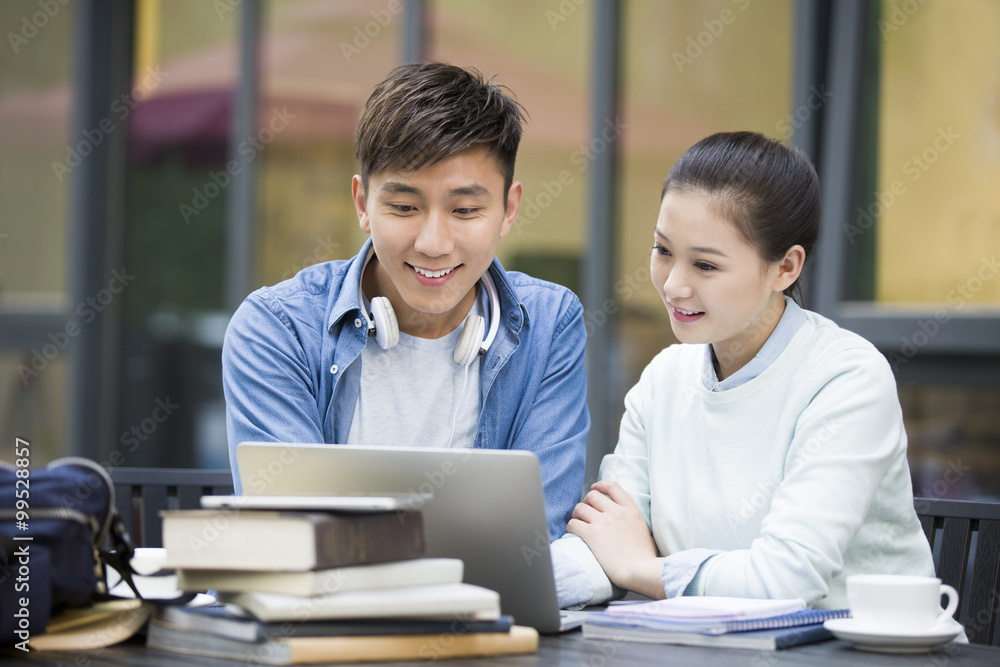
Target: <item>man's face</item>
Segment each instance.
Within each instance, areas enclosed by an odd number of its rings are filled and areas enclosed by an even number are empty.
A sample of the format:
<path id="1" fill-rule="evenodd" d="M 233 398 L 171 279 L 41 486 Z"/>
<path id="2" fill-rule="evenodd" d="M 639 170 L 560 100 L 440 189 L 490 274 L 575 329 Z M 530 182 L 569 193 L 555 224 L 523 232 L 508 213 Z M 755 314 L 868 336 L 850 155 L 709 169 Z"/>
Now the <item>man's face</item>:
<path id="1" fill-rule="evenodd" d="M 392 303 L 401 331 L 413 335 L 430 338 L 443 336 L 458 327 L 464 319 L 476 296 L 475 287 L 493 260 L 500 239 L 507 235 L 518 211 L 522 184 L 515 182 L 505 198 L 503 176 L 485 149 L 472 148 L 412 172 L 392 171 L 370 175 L 366 197 L 359 175 L 353 178 L 352 191 L 361 230 L 371 235 L 377 259 L 370 263 L 362 282 L 367 296 L 386 296 Z"/>

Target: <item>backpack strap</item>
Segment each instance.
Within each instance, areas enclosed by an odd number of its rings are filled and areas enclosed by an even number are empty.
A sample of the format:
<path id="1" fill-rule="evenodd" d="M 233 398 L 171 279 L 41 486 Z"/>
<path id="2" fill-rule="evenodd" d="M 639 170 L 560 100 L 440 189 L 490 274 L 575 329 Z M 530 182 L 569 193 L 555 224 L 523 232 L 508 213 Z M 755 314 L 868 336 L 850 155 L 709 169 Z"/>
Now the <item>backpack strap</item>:
<path id="1" fill-rule="evenodd" d="M 100 548 L 99 550 L 102 566 L 109 566 L 116 571 L 138 599 L 143 599 L 132 577 L 136 574 L 132 566 L 132 559 L 134 555 L 134 545 L 129 535 L 117 508 L 112 508 L 110 528 L 111 549 Z M 102 578 L 106 582 L 106 576 Z M 112 598 L 115 596 L 106 596 Z"/>

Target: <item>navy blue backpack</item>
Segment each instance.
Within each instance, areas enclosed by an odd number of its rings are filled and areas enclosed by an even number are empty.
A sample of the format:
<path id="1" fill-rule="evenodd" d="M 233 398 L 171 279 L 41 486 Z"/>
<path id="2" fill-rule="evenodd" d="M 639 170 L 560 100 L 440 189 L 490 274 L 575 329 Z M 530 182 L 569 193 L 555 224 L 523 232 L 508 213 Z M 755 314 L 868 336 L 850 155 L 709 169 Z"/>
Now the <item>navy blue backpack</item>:
<path id="1" fill-rule="evenodd" d="M 0 610 L 0 646 L 14 646 L 43 633 L 51 615 L 65 608 L 86 606 L 101 599 L 107 599 L 105 566 L 113 566 L 139 597 L 132 582 L 130 562 L 134 551 L 115 504 L 114 487 L 106 470 L 94 461 L 78 457 L 66 457 L 54 461 L 42 468 L 32 468 L 0 462 Z M 14 460 L 19 463 L 28 461 L 23 458 Z"/>

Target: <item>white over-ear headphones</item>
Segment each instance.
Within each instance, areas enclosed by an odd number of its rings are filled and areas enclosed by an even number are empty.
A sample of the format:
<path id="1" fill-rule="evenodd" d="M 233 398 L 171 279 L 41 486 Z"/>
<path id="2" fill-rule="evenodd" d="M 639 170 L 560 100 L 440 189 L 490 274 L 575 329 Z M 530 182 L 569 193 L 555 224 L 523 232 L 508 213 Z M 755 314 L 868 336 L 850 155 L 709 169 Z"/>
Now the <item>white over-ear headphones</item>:
<path id="1" fill-rule="evenodd" d="M 488 294 L 490 306 L 490 325 L 488 333 L 484 341 L 483 333 L 486 328 L 484 318 L 472 313 L 466 318 L 461 335 L 454 351 L 454 361 L 461 366 L 469 366 L 478 356 L 486 353 L 495 338 L 499 326 L 500 308 L 498 293 L 488 270 L 480 280 Z M 359 302 L 367 324 L 369 336 L 374 334 L 381 349 L 388 350 L 398 344 L 399 338 L 398 323 L 390 301 L 384 296 L 375 296 L 370 301 L 372 311 L 370 315 L 364 307 L 364 296 L 359 282 Z M 369 252 L 362 269 L 362 276 L 367 265 L 374 253 L 373 248 Z"/>

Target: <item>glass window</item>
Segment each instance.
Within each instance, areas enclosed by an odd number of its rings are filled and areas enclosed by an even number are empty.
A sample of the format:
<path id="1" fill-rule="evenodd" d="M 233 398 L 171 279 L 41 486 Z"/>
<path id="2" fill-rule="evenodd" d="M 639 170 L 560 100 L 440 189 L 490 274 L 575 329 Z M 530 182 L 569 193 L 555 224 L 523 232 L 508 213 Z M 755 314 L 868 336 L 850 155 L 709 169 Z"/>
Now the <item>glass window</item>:
<path id="1" fill-rule="evenodd" d="M 261 43 L 260 126 L 277 128 L 261 157 L 258 175 L 258 272 L 261 284 L 272 284 L 287 279 L 309 264 L 354 256 L 366 238 L 358 225 L 351 194 L 351 178 L 358 170 L 353 150 L 354 132 L 360 111 L 375 85 L 399 62 L 402 3 L 379 0 L 316 3 L 311 0 L 265 1 Z"/>
<path id="2" fill-rule="evenodd" d="M 67 241 L 69 184 L 73 169 L 89 152 L 86 140 L 71 143 L 73 16 L 72 7 L 52 8 L 52 16 L 41 10 L 37 2 L 23 1 L 3 3 L 0 7 L 1 24 L 12 28 L 5 31 L 4 47 L 0 52 L 0 198 L 4 203 L 4 223 L 0 240 L 0 297 L 6 300 L 30 293 L 34 298 L 65 299 L 68 283 Z"/>
<path id="3" fill-rule="evenodd" d="M 68 292 L 70 267 L 68 244 L 70 180 L 73 169 L 85 156 L 89 143 L 71 139 L 73 94 L 72 75 L 74 8 L 56 3 L 46 11 L 35 0 L 16 0 L 0 4 L 0 25 L 4 25 L 4 44 L 0 51 L 0 200 L 3 204 L 3 217 L 0 223 L 0 311 L 28 323 L 34 314 L 56 314 L 59 324 L 23 349 L 0 334 L 0 359 L 5 372 L 0 391 L 0 422 L 9 430 L 3 437 L 21 437 L 31 442 L 36 466 L 65 453 L 67 419 L 69 342 L 80 324 L 70 308 Z M 3 446 L 4 458 L 14 450 Z"/>
<path id="4" fill-rule="evenodd" d="M 880 3 L 876 37 L 879 41 L 877 128 L 877 177 L 875 191 L 862 191 L 862 204 L 845 230 L 852 248 L 874 245 L 874 302 L 895 308 L 910 304 L 927 312 L 899 342 L 899 352 L 889 356 L 897 364 L 910 363 L 919 368 L 927 344 L 942 328 L 958 326 L 956 316 L 978 314 L 996 316 L 1000 307 L 1000 267 L 996 252 L 1000 247 L 1000 128 L 996 118 L 1000 93 L 1000 46 L 994 36 L 1000 21 L 1000 4 L 986 0 L 963 2 L 884 0 Z M 909 454 L 915 494 L 926 497 L 1000 500 L 1000 420 L 1000 392 L 996 388 L 963 384 L 961 374 L 950 384 L 936 382 L 900 383 L 899 389 L 910 446 Z"/>
<path id="5" fill-rule="evenodd" d="M 953 3 L 939 1 L 883 0 L 878 25 L 882 53 L 879 91 L 878 188 L 868 207 L 857 210 L 857 226 L 847 235 L 851 239 L 873 228 L 876 238 L 876 300 L 885 303 L 935 303 L 957 311 L 980 308 L 1000 309 L 1000 265 L 994 252 L 1000 247 L 1000 132 L 997 111 L 1000 84 L 1000 42 L 994 37 L 1000 21 L 1000 4 L 987 0 Z"/>
<path id="6" fill-rule="evenodd" d="M 993 388 L 973 387 L 932 383 L 923 383 L 914 385 L 900 385 L 899 390 L 909 442 L 909 459 L 915 495 L 928 498 L 985 500 L 1000 501 L 1000 415 L 996 408 L 1000 403 L 1000 390 Z"/>
<path id="7" fill-rule="evenodd" d="M 68 355 L 60 355 L 52 359 L 37 376 L 33 376 L 28 383 L 23 382 L 15 369 L 32 364 L 32 351 L 16 352 L 0 349 L 0 364 L 9 371 L 6 381 L 0 384 L 0 422 L 5 428 L 3 445 L 0 449 L 0 460 L 11 461 L 14 453 L 14 439 L 19 438 L 29 441 L 31 450 L 31 466 L 39 466 L 68 453 L 66 438 L 68 415 L 70 360 Z M 41 350 L 45 345 L 40 343 L 36 349 Z"/>
<path id="8" fill-rule="evenodd" d="M 133 87 L 124 105 L 129 111 L 129 144 L 123 265 L 135 278 L 123 292 L 123 320 L 119 439 L 111 444 L 116 466 L 228 467 L 220 356 L 222 337 L 228 316 L 224 309 L 227 156 L 237 64 L 239 10 L 226 3 L 206 3 L 195 0 L 168 2 L 141 0 L 136 5 Z"/>
<path id="9" fill-rule="evenodd" d="M 789 139 L 794 117 L 790 121 L 792 66 L 792 2 L 752 3 L 746 0 L 719 0 L 704 3 L 632 1 L 624 5 L 623 66 L 624 82 L 622 112 L 623 144 L 620 178 L 620 201 L 618 267 L 615 294 L 620 318 L 619 351 L 621 375 L 618 406 L 623 406 L 624 393 L 638 380 L 640 372 L 658 351 L 675 342 L 665 308 L 649 278 L 649 262 L 663 179 L 681 154 L 700 139 L 719 131 L 754 130 L 779 139 Z M 617 419 L 608 437 L 611 448 L 617 439 Z"/>
<path id="10" fill-rule="evenodd" d="M 430 4 L 430 39 L 429 58 L 475 68 L 509 88 L 528 114 L 514 177 L 523 185 L 521 209 L 510 234 L 501 242 L 497 252 L 506 269 L 524 271 L 534 276 L 562 284 L 577 292 L 587 224 L 585 208 L 589 162 L 587 139 L 589 131 L 589 75 L 591 27 L 591 10 L 587 5 L 544 3 L 522 0 L 501 3 L 480 1 L 438 0 Z"/>

